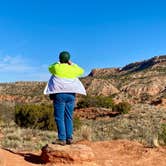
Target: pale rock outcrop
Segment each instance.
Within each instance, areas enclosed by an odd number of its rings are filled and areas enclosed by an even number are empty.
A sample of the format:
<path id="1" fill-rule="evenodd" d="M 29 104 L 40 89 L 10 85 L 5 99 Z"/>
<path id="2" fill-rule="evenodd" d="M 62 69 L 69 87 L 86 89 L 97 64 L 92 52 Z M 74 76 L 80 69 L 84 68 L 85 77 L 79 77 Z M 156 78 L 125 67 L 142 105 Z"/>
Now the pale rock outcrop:
<path id="1" fill-rule="evenodd" d="M 86 145 L 79 144 L 65 145 L 67 146 L 55 145 L 49 144 L 42 148 L 42 152 L 41 156 L 42 160 L 46 163 L 53 163 L 56 165 L 61 165 L 65 164 L 74 166 L 97 166 L 97 165 L 94 161 L 95 157 L 93 152 L 91 148 Z"/>
<path id="2" fill-rule="evenodd" d="M 90 72 L 89 76 L 94 77 L 99 77 L 97 78 L 102 77 L 110 77 L 110 76 L 118 74 L 120 72 L 120 68 L 99 68 L 97 69 L 98 68 L 94 69 Z"/>
<path id="3" fill-rule="evenodd" d="M 126 85 L 125 85 L 121 88 L 121 92 L 122 91 L 126 92 L 132 96 L 138 96 L 138 97 L 142 94 L 146 93 L 150 95 L 150 96 L 154 96 L 157 95 L 165 89 L 166 83 L 166 77 L 152 77 L 154 78 L 145 79 L 141 80 L 140 78 L 140 80 L 136 80 L 131 82 Z"/>
<path id="4" fill-rule="evenodd" d="M 110 80 L 97 79 L 93 79 L 89 86 L 87 87 L 87 91 L 89 94 L 96 95 L 101 95 L 108 96 L 114 94 L 119 93 L 119 91 L 113 84 L 112 86 L 112 81 Z"/>

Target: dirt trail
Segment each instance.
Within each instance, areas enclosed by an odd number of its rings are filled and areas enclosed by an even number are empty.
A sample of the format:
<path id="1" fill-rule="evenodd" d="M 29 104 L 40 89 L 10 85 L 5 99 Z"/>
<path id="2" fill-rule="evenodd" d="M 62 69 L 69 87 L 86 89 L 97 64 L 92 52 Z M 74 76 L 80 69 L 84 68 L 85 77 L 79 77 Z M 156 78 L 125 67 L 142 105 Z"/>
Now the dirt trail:
<path id="1" fill-rule="evenodd" d="M 121 140 L 115 140 L 117 141 L 113 141 L 105 142 L 107 141 L 101 142 L 97 142 L 89 145 L 93 150 L 95 154 L 96 158 L 96 163 L 101 166 L 166 166 L 166 148 L 145 148 L 143 145 L 136 142 L 127 141 Z"/>
<path id="2" fill-rule="evenodd" d="M 39 165 L 40 166 L 42 163 L 41 159 L 40 161 L 40 156 L 39 154 L 25 153 L 18 153 L 10 151 L 4 149 L 0 149 L 0 166 L 35 166 Z"/>
<path id="3" fill-rule="evenodd" d="M 166 147 L 152 148 L 146 148 L 142 145 L 136 142 L 133 142 L 125 140 L 117 140 L 115 141 L 93 142 L 84 141 L 80 142 L 79 143 L 87 145 L 91 147 L 92 148 L 96 158 L 94 162 L 99 166 L 166 166 Z M 36 154 L 34 153 L 17 153 L 17 154 L 6 150 L 0 149 L 0 166 L 39 166 L 44 165 L 40 159 L 40 153 Z M 51 164 L 47 164 L 47 166 L 49 165 Z M 57 163 L 56 166 L 58 166 Z"/>

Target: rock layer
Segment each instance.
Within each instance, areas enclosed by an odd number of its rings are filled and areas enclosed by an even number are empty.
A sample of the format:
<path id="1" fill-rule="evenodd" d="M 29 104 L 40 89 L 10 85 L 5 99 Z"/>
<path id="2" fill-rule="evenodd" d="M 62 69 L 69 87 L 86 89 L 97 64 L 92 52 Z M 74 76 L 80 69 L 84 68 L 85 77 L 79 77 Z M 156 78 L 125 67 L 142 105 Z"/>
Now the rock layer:
<path id="1" fill-rule="evenodd" d="M 94 154 L 91 148 L 85 145 L 77 144 L 63 146 L 59 145 L 55 145 L 49 144 L 42 148 L 42 152 L 41 157 L 45 163 L 50 163 L 61 164 L 59 163 L 67 164 L 71 164 L 94 165 L 93 159 L 94 161 Z"/>

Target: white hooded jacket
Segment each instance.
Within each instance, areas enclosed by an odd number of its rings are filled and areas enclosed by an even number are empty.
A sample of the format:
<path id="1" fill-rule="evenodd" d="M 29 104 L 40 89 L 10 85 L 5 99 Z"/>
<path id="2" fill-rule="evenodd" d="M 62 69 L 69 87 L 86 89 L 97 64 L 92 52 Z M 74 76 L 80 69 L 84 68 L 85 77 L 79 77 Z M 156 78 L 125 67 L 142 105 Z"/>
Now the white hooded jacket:
<path id="1" fill-rule="evenodd" d="M 83 85 L 79 79 L 77 78 L 82 75 L 84 71 L 82 68 L 75 64 L 72 64 L 70 65 L 66 63 L 55 63 L 49 66 L 49 70 L 52 75 L 49 80 L 44 90 L 44 94 L 64 93 L 77 93 L 81 94 L 86 95 L 86 91 Z"/>
<path id="2" fill-rule="evenodd" d="M 86 91 L 82 83 L 81 82 L 78 78 L 70 79 L 72 78 L 60 78 L 56 76 L 52 75 L 49 80 L 44 90 L 44 94 L 48 94 L 61 93 L 77 93 L 81 94 L 86 95 Z"/>

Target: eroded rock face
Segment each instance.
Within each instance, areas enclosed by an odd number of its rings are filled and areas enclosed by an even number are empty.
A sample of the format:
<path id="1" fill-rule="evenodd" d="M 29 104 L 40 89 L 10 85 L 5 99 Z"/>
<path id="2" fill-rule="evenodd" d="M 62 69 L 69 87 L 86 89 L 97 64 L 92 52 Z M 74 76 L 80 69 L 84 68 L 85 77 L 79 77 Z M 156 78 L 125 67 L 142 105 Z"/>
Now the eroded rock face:
<path id="1" fill-rule="evenodd" d="M 88 95 L 91 96 L 113 96 L 116 102 L 125 101 L 132 103 L 151 103 L 151 101 L 157 98 L 161 99 L 166 97 L 166 91 L 163 93 L 166 87 L 166 54 L 161 56 L 157 56 L 143 61 L 131 63 L 121 68 L 103 68 L 93 69 L 87 77 L 81 78 L 81 80 L 84 85 Z M 0 102 L 4 102 L 23 103 L 46 103 L 50 102 L 48 97 L 43 95 L 43 90 L 47 82 L 16 82 L 14 83 L 0 83 Z"/>
<path id="2" fill-rule="evenodd" d="M 95 158 L 94 154 L 91 148 L 85 145 L 80 144 L 66 145 L 67 146 L 55 145 L 49 144 L 42 148 L 42 152 L 41 156 L 42 160 L 46 163 L 63 164 L 81 165 L 87 165 L 95 166 L 94 158 Z"/>
<path id="3" fill-rule="evenodd" d="M 89 94 L 94 95 L 102 95 L 107 96 L 118 93 L 120 91 L 114 86 L 113 86 L 111 81 L 110 80 L 94 79 L 93 79 L 90 84 L 87 88 L 88 95 Z"/>
<path id="4" fill-rule="evenodd" d="M 120 69 L 118 68 L 102 68 L 104 69 L 99 68 L 98 69 L 94 69 L 90 72 L 89 76 L 101 78 L 99 77 L 108 77 L 116 74 L 119 73 Z"/>
<path id="5" fill-rule="evenodd" d="M 126 85 L 121 88 L 121 91 L 124 91 L 128 93 L 133 96 L 139 96 L 144 93 L 146 93 L 150 95 L 150 96 L 154 96 L 158 94 L 164 90 L 165 89 L 166 77 L 155 77 L 153 78 L 138 80 L 131 82 L 130 83 Z"/>

